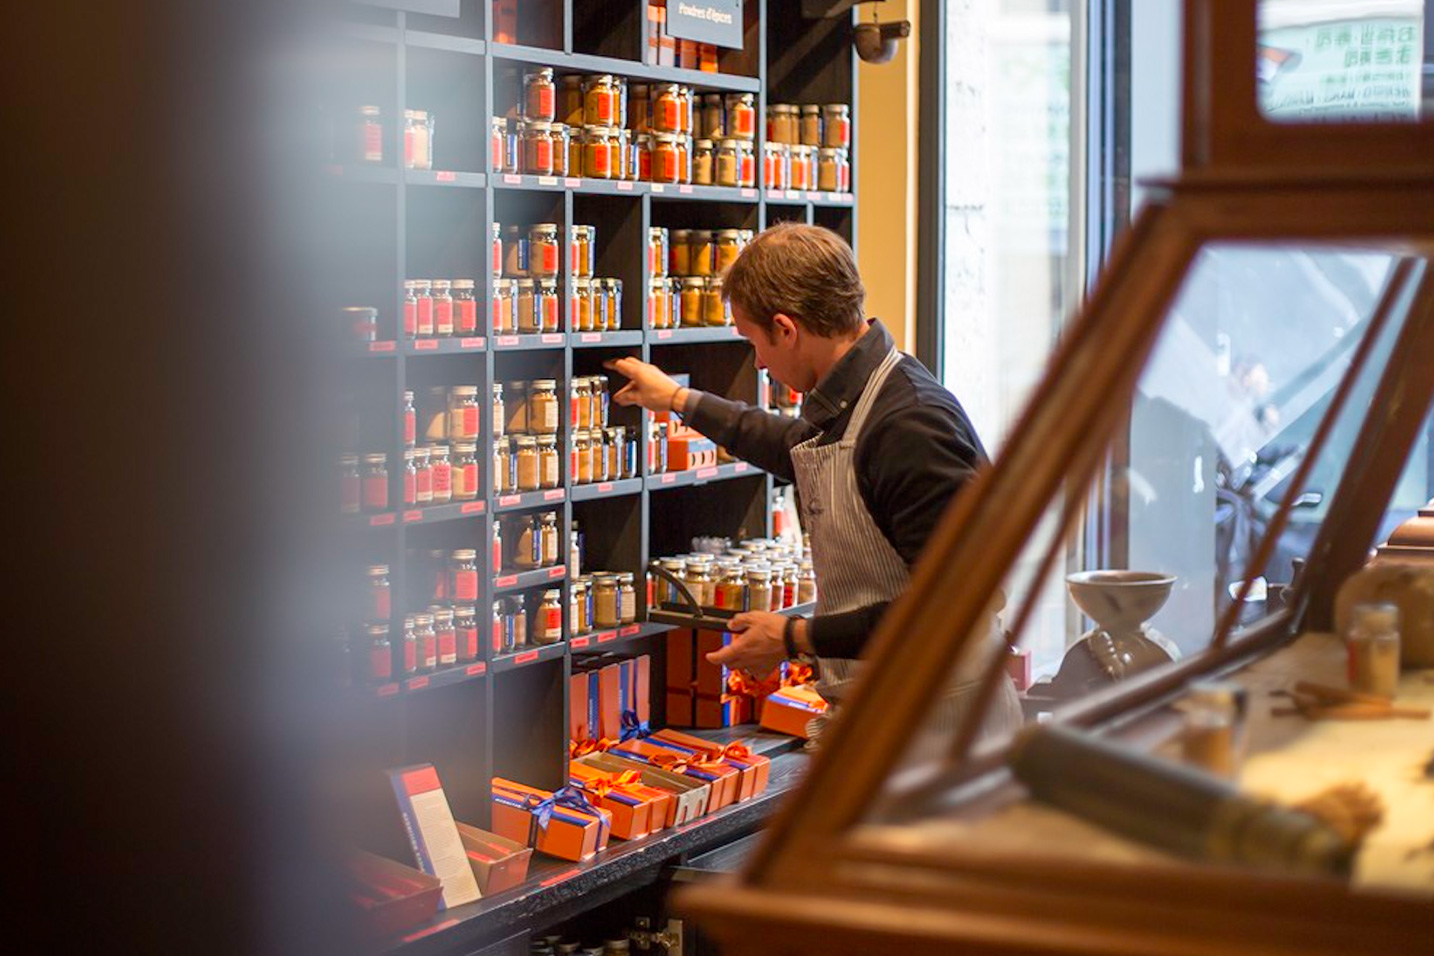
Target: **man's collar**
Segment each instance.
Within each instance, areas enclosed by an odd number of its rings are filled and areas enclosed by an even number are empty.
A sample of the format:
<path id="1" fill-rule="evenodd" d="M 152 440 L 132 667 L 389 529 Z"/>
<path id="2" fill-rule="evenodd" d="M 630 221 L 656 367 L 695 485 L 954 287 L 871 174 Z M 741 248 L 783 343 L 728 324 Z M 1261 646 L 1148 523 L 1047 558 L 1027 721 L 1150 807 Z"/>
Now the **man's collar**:
<path id="1" fill-rule="evenodd" d="M 855 404 L 871 375 L 884 359 L 895 343 L 891 336 L 878 319 L 870 319 L 870 327 L 804 398 L 802 417 L 819 430 L 825 430 Z"/>

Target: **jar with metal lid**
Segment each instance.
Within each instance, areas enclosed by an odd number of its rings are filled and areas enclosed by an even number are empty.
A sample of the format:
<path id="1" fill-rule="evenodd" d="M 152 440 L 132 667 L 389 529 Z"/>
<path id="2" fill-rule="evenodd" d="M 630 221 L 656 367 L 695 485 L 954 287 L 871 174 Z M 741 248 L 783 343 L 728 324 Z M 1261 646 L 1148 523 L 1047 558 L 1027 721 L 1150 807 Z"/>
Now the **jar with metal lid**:
<path id="1" fill-rule="evenodd" d="M 608 135 L 610 178 L 616 180 L 623 178 L 624 160 L 622 153 L 622 141 L 618 130 L 609 128 Z"/>
<path id="2" fill-rule="evenodd" d="M 809 174 L 811 163 L 812 148 L 800 145 L 793 145 L 791 149 L 791 160 L 789 174 L 789 188 L 796 190 L 807 190 L 813 188 Z"/>
<path id="3" fill-rule="evenodd" d="M 382 453 L 373 453 L 364 455 L 364 470 L 361 483 L 362 493 L 362 510 L 366 512 L 375 512 L 387 509 L 389 502 L 387 455 Z"/>
<path id="4" fill-rule="evenodd" d="M 417 640 L 414 632 L 415 624 L 412 614 L 404 617 L 399 651 L 396 662 L 402 676 L 410 676 L 417 672 Z"/>
<path id="5" fill-rule="evenodd" d="M 605 429 L 598 427 L 590 431 L 592 454 L 592 481 L 597 482 L 608 481 L 612 477 L 609 472 L 607 446 L 608 437 Z"/>
<path id="6" fill-rule="evenodd" d="M 688 183 L 692 182 L 692 166 L 693 138 L 689 135 L 680 135 L 677 140 L 677 146 L 679 173 L 679 182 Z"/>
<path id="7" fill-rule="evenodd" d="M 703 290 L 702 309 L 702 322 L 703 326 L 717 327 L 730 325 L 731 321 L 728 313 L 727 306 L 722 297 L 722 279 L 718 275 L 707 279 Z"/>
<path id="8" fill-rule="evenodd" d="M 519 225 L 511 224 L 504 227 L 503 236 L 504 265 L 503 270 L 505 277 L 518 278 L 528 276 L 528 259 L 529 253 L 527 232 Z"/>
<path id="9" fill-rule="evenodd" d="M 559 96 L 556 115 L 565 123 L 579 127 L 585 123 L 584 117 L 583 76 L 576 74 L 568 74 L 559 79 Z"/>
<path id="10" fill-rule="evenodd" d="M 745 576 L 740 566 L 723 566 L 715 586 L 714 608 L 732 611 L 745 611 Z"/>
<path id="11" fill-rule="evenodd" d="M 746 609 L 750 611 L 767 611 L 771 609 L 773 585 L 769 566 L 762 564 L 748 565 L 745 571 L 747 600 Z"/>
<path id="12" fill-rule="evenodd" d="M 554 223 L 537 223 L 529 227 L 527 234 L 528 245 L 527 274 L 535 278 L 553 278 L 558 275 L 561 263 L 558 236 L 558 226 Z"/>
<path id="13" fill-rule="evenodd" d="M 705 608 L 713 606 L 715 601 L 715 592 L 714 583 L 711 576 L 711 562 L 690 559 L 685 562 L 684 582 L 689 591 L 700 606 Z"/>
<path id="14" fill-rule="evenodd" d="M 503 384 L 499 382 L 493 382 L 491 389 L 492 393 L 491 404 L 493 433 L 495 438 L 503 436 L 506 419 Z"/>
<path id="15" fill-rule="evenodd" d="M 451 390 L 448 408 L 448 423 L 446 438 L 450 441 L 477 441 L 480 423 L 480 411 L 477 399 L 477 386 L 459 385 Z"/>
<path id="16" fill-rule="evenodd" d="M 691 235 L 692 230 L 684 229 L 674 229 L 669 231 L 669 273 L 678 276 L 690 275 L 690 262 L 689 258 Z"/>
<path id="17" fill-rule="evenodd" d="M 784 587 L 783 604 L 784 608 L 794 607 L 800 603 L 801 575 L 799 564 L 794 561 L 788 561 L 783 568 L 783 583 Z"/>
<path id="18" fill-rule="evenodd" d="M 510 529 L 510 566 L 522 570 L 532 570 L 541 566 L 541 528 L 539 516 L 535 514 L 526 514 L 512 517 Z"/>
<path id="19" fill-rule="evenodd" d="M 668 229 L 661 227 L 650 227 L 648 241 L 648 265 L 649 273 L 653 276 L 665 276 L 668 264 L 669 238 Z"/>
<path id="20" fill-rule="evenodd" d="M 515 438 L 516 478 L 516 489 L 520 491 L 534 491 L 539 489 L 539 467 L 536 436 L 522 435 Z"/>
<path id="21" fill-rule="evenodd" d="M 737 152 L 736 139 L 725 139 L 720 141 L 715 153 L 714 160 L 712 181 L 715 185 L 731 187 L 737 186 L 739 178 L 739 161 Z"/>
<path id="22" fill-rule="evenodd" d="M 524 117 L 531 121 L 552 122 L 556 117 L 556 88 L 554 80 L 554 70 L 550 68 L 541 68 L 524 73 Z"/>
<path id="23" fill-rule="evenodd" d="M 668 427 L 666 422 L 652 422 L 649 444 L 648 464 L 650 474 L 658 474 L 666 472 L 668 468 Z"/>
<path id="24" fill-rule="evenodd" d="M 850 107 L 846 104 L 827 104 L 822 107 L 822 146 L 832 148 L 849 148 L 851 136 Z"/>
<path id="25" fill-rule="evenodd" d="M 682 131 L 681 116 L 683 107 L 681 89 L 677 84 L 660 84 L 654 88 L 648 120 L 649 126 L 656 133 L 676 133 Z"/>
<path id="26" fill-rule="evenodd" d="M 589 377 L 593 395 L 593 410 L 592 415 L 593 427 L 606 427 L 609 421 L 610 401 L 608 390 L 608 376 L 601 374 L 597 374 Z"/>
<path id="27" fill-rule="evenodd" d="M 512 461 L 509 438 L 496 438 L 493 444 L 493 493 L 498 494 L 504 494 L 513 491 L 513 484 L 511 480 Z"/>
<path id="28" fill-rule="evenodd" d="M 702 137 L 710 139 L 720 139 L 727 135 L 724 131 L 724 108 L 721 94 L 712 93 L 702 95 L 701 104 L 700 120 L 697 130 Z"/>
<path id="29" fill-rule="evenodd" d="M 479 573 L 476 560 L 477 554 L 476 549 L 456 549 L 449 554 L 446 596 L 453 601 L 469 601 L 476 600 L 479 583 Z"/>
<path id="30" fill-rule="evenodd" d="M 537 443 L 539 460 L 539 487 L 545 489 L 550 489 L 558 487 L 560 483 L 559 455 L 558 454 L 555 435 L 543 435 L 538 437 Z"/>
<path id="31" fill-rule="evenodd" d="M 691 180 L 694 184 L 703 185 L 713 185 L 715 173 L 715 152 L 712 140 L 704 138 L 695 140 L 692 158 L 692 169 Z"/>
<path id="32" fill-rule="evenodd" d="M 557 589 L 550 589 L 543 592 L 542 597 L 533 617 L 532 628 L 532 644 L 551 644 L 562 640 L 562 618 L 561 591 Z"/>
<path id="33" fill-rule="evenodd" d="M 490 126 L 490 169 L 492 173 L 502 173 L 506 168 L 506 156 L 507 120 L 503 117 L 493 117 Z"/>
<path id="34" fill-rule="evenodd" d="M 618 147 L 620 161 L 615 167 L 619 172 L 614 178 L 634 181 L 638 179 L 639 163 L 636 154 L 633 136 L 630 130 L 623 128 L 617 128 L 614 133 Z"/>
<path id="35" fill-rule="evenodd" d="M 528 622 L 527 603 L 524 595 L 519 594 L 508 597 L 507 614 L 508 620 L 511 631 L 511 641 L 508 640 L 507 628 L 505 628 L 505 646 L 515 649 L 528 646 Z"/>
<path id="36" fill-rule="evenodd" d="M 737 140 L 738 174 L 738 186 L 743 187 L 754 187 L 757 183 L 757 172 L 755 146 L 753 142 L 745 140 Z"/>
<path id="37" fill-rule="evenodd" d="M 623 474 L 623 466 L 626 455 L 626 428 L 622 426 L 610 426 L 605 431 L 605 448 L 607 459 L 607 465 L 606 472 L 609 480 L 618 480 L 628 476 Z"/>
<path id="38" fill-rule="evenodd" d="M 550 134 L 553 146 L 553 175 L 561 177 L 570 176 L 571 145 L 575 130 L 572 126 L 561 122 L 551 124 Z"/>
<path id="39" fill-rule="evenodd" d="M 763 143 L 763 186 L 768 189 L 783 190 L 787 188 L 787 163 L 783 151 L 783 144 L 772 142 Z"/>
<path id="40" fill-rule="evenodd" d="M 720 276 L 736 261 L 742 250 L 739 231 L 734 229 L 718 231 L 715 248 L 715 272 Z"/>
<path id="41" fill-rule="evenodd" d="M 688 86 L 681 86 L 679 90 L 679 132 L 690 137 L 694 130 L 697 112 L 697 104 L 694 90 Z"/>
<path id="42" fill-rule="evenodd" d="M 420 446 L 412 450 L 414 465 L 415 487 L 414 503 L 420 505 L 432 503 L 432 471 L 429 460 L 429 446 Z"/>
<path id="43" fill-rule="evenodd" d="M 632 128 L 629 122 L 629 98 L 628 79 L 624 76 L 615 77 L 617 111 L 614 124 L 621 128 Z"/>
<path id="44" fill-rule="evenodd" d="M 561 327 L 561 314 L 557 282 L 556 278 L 538 279 L 536 306 L 540 332 L 547 333 L 558 332 Z"/>
<path id="45" fill-rule="evenodd" d="M 675 183 L 679 181 L 680 175 L 679 160 L 676 135 L 669 133 L 656 133 L 653 138 L 650 168 L 650 180 L 655 183 Z"/>
<path id="46" fill-rule="evenodd" d="M 569 274 L 575 278 L 592 278 L 595 227 L 590 225 L 574 225 L 569 228 Z"/>
<path id="47" fill-rule="evenodd" d="M 536 280 L 529 278 L 515 280 L 517 291 L 516 299 L 517 331 L 523 334 L 537 334 L 540 330 L 540 323 L 538 309 Z"/>
<path id="48" fill-rule="evenodd" d="M 477 303 L 474 290 L 475 282 L 471 279 L 457 279 L 452 281 L 453 323 L 453 333 L 460 336 L 474 336 L 477 332 Z"/>
<path id="49" fill-rule="evenodd" d="M 404 507 L 411 507 L 417 504 L 417 487 L 418 477 L 416 465 L 416 448 L 408 448 L 403 451 L 402 472 L 402 488 L 401 499 Z"/>
<path id="50" fill-rule="evenodd" d="M 619 626 L 621 622 L 620 588 L 618 578 L 615 574 L 601 573 L 593 576 L 592 592 L 593 596 L 593 625 L 599 628 L 610 628 Z"/>
<path id="51" fill-rule="evenodd" d="M 560 537 L 557 522 L 557 514 L 553 512 L 545 512 L 539 517 L 540 531 L 540 567 L 556 567 L 560 562 L 562 557 Z"/>
<path id="52" fill-rule="evenodd" d="M 574 431 L 573 440 L 572 465 L 573 481 L 578 484 L 587 484 L 593 482 L 593 453 L 591 432 L 584 427 Z"/>
<path id="53" fill-rule="evenodd" d="M 622 280 L 617 278 L 605 278 L 596 280 L 596 292 L 601 300 L 599 306 L 595 311 L 595 317 L 601 317 L 603 329 L 607 331 L 617 331 L 621 329 L 622 317 L 621 305 L 622 295 Z"/>
<path id="54" fill-rule="evenodd" d="M 455 644 L 456 658 L 458 662 L 469 662 L 477 659 L 479 652 L 479 644 L 476 609 L 473 605 L 460 605 L 453 609 L 455 635 Z"/>
<path id="55" fill-rule="evenodd" d="M 681 303 L 680 307 L 682 327 L 696 327 L 702 325 L 703 305 L 703 294 L 707 280 L 697 276 L 689 276 L 682 279 Z"/>
<path id="56" fill-rule="evenodd" d="M 416 671 L 420 673 L 430 672 L 436 669 L 438 657 L 437 652 L 437 641 L 433 615 L 428 613 L 420 613 L 413 616 L 414 625 L 413 630 L 416 647 Z"/>
<path id="57" fill-rule="evenodd" d="M 594 331 L 595 325 L 592 280 L 588 278 L 573 278 L 571 284 L 570 321 L 573 325 L 575 331 L 584 332 Z"/>
<path id="58" fill-rule="evenodd" d="M 728 93 L 725 99 L 725 136 L 734 139 L 751 140 L 755 138 L 755 101 L 752 93 Z"/>
<path id="59" fill-rule="evenodd" d="M 647 317 L 648 327 L 652 329 L 665 329 L 671 327 L 671 307 L 669 289 L 667 281 L 659 275 L 651 278 L 649 286 Z"/>
<path id="60" fill-rule="evenodd" d="M 669 306 L 668 323 L 667 328 L 676 328 L 682 326 L 681 305 L 682 278 L 672 277 L 666 280 Z"/>
<path id="61" fill-rule="evenodd" d="M 709 277 L 715 273 L 715 249 L 712 230 L 692 230 L 690 236 L 687 275 Z"/>
<path id="62" fill-rule="evenodd" d="M 431 282 L 427 280 L 410 280 L 412 284 L 415 307 L 415 337 L 431 337 L 434 333 L 433 302 L 431 288 Z"/>
<path id="63" fill-rule="evenodd" d="M 619 592 L 619 624 L 634 624 L 637 617 L 637 596 L 635 586 L 635 575 L 631 572 L 620 572 L 616 575 Z"/>
<path id="64" fill-rule="evenodd" d="M 370 621 L 387 621 L 391 615 L 392 607 L 388 565 L 370 565 L 366 572 L 366 597 L 364 613 L 364 619 Z"/>
<path id="65" fill-rule="evenodd" d="M 613 178 L 614 173 L 611 162 L 611 132 L 605 127 L 589 126 L 584 128 L 582 158 L 582 175 L 591 178 L 607 180 Z"/>
<path id="66" fill-rule="evenodd" d="M 821 148 L 818 152 L 818 170 L 816 184 L 818 190 L 826 192 L 836 192 L 840 190 L 841 178 L 839 155 L 840 150 L 833 148 Z"/>
<path id="67" fill-rule="evenodd" d="M 682 601 L 675 587 L 668 578 L 660 575 L 654 575 L 654 601 L 660 606 L 675 607 Z M 685 562 L 678 558 L 669 557 L 655 560 L 650 563 L 680 580 L 683 580 L 685 575 Z"/>
<path id="68" fill-rule="evenodd" d="M 413 280 L 406 280 L 403 284 L 404 290 L 404 297 L 402 305 L 402 331 L 405 339 L 411 340 L 417 337 L 417 310 L 418 306 L 417 291 L 417 283 Z"/>
<path id="69" fill-rule="evenodd" d="M 365 664 L 367 682 L 375 684 L 391 681 L 393 664 L 392 645 L 389 639 L 389 625 L 375 623 L 367 626 L 365 630 L 366 635 Z"/>
<path id="70" fill-rule="evenodd" d="M 359 162 L 374 164 L 383 163 L 383 129 L 380 106 L 372 105 L 364 105 L 359 107 L 355 156 Z"/>
<path id="71" fill-rule="evenodd" d="M 432 499 L 433 504 L 444 504 L 452 501 L 452 468 L 449 445 L 433 445 L 429 450 L 429 464 L 431 473 Z"/>
<path id="72" fill-rule="evenodd" d="M 618 88 L 613 76 L 608 74 L 598 74 L 586 78 L 583 85 L 584 109 L 584 124 L 611 127 L 616 125 L 618 114 Z"/>
<path id="73" fill-rule="evenodd" d="M 822 107 L 816 104 L 805 104 L 800 107 L 799 133 L 797 140 L 800 144 L 815 147 L 822 146 Z"/>
<path id="74" fill-rule="evenodd" d="M 506 393 L 507 422 L 504 430 L 509 434 L 519 434 L 528 432 L 528 383 L 520 380 L 508 382 L 505 387 Z"/>
<path id="75" fill-rule="evenodd" d="M 476 443 L 461 442 L 454 445 L 454 459 L 452 465 L 452 496 L 454 500 L 463 501 L 475 500 L 479 493 L 479 472 L 476 455 Z"/>
<path id="76" fill-rule="evenodd" d="M 559 401 L 557 395 L 557 381 L 550 379 L 533 380 L 528 398 L 528 431 L 534 434 L 557 434 L 559 426 Z"/>
<path id="77" fill-rule="evenodd" d="M 551 123 L 544 121 L 531 121 L 520 125 L 520 147 L 522 159 L 522 172 L 531 175 L 552 176 L 554 166 L 554 153 Z"/>
<path id="78" fill-rule="evenodd" d="M 797 106 L 788 104 L 770 104 L 767 109 L 767 140 L 772 142 L 787 143 L 794 143 L 798 140 L 795 119 L 797 115 Z"/>
<path id="79" fill-rule="evenodd" d="M 637 181 L 651 181 L 651 171 L 652 151 L 654 143 L 652 133 L 640 133 L 635 137 L 633 149 Z"/>
<path id="80" fill-rule="evenodd" d="M 456 662 L 456 634 L 453 611 L 449 608 L 435 606 L 429 608 L 434 620 L 434 624 L 437 666 L 453 666 Z"/>
<path id="81" fill-rule="evenodd" d="M 569 587 L 569 617 L 570 625 L 574 634 L 584 634 L 590 629 L 586 619 L 586 608 L 588 596 L 586 583 L 574 580 Z"/>
<path id="82" fill-rule="evenodd" d="M 569 387 L 568 423 L 570 429 L 580 429 L 589 427 L 589 423 L 585 423 L 584 419 L 590 415 L 591 405 L 591 385 L 589 379 L 585 376 L 575 376 L 570 380 Z"/>
<path id="83" fill-rule="evenodd" d="M 494 278 L 493 283 L 493 292 L 491 308 L 492 318 L 492 330 L 494 334 L 511 334 L 516 331 L 517 320 L 516 305 L 516 280 L 508 278 Z"/>

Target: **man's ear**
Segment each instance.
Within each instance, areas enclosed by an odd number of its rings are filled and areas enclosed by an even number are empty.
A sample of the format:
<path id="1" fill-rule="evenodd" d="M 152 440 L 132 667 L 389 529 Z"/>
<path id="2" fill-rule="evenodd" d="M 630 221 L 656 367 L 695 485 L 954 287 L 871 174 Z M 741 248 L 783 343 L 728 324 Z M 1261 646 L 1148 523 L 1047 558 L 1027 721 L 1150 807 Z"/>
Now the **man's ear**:
<path id="1" fill-rule="evenodd" d="M 772 325 L 774 333 L 779 333 L 783 337 L 795 335 L 797 330 L 795 320 L 783 313 L 778 313 L 773 316 Z M 774 334 L 773 339 L 777 338 L 778 334 Z"/>

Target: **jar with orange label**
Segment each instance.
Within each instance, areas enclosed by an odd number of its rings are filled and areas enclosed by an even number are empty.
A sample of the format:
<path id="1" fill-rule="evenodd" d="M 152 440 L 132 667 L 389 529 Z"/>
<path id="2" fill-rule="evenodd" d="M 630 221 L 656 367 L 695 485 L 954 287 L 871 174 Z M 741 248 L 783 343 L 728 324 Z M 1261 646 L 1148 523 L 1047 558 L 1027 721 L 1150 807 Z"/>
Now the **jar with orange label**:
<path id="1" fill-rule="evenodd" d="M 574 429 L 572 450 L 571 469 L 573 482 L 577 484 L 586 484 L 592 482 L 592 455 L 591 434 L 587 428 Z"/>
<path id="2" fill-rule="evenodd" d="M 454 330 L 453 313 L 453 299 L 451 293 L 451 281 L 435 279 L 431 281 L 431 297 L 433 305 L 433 335 L 441 337 L 451 336 Z"/>
<path id="3" fill-rule="evenodd" d="M 767 111 L 767 141 L 791 144 L 797 142 L 797 132 L 795 120 L 797 107 L 793 105 L 787 104 L 769 104 Z"/>
<path id="4" fill-rule="evenodd" d="M 702 322 L 703 326 L 719 327 L 731 324 L 726 305 L 722 297 L 722 278 L 714 276 L 706 280 L 703 292 L 702 309 Z"/>
<path id="5" fill-rule="evenodd" d="M 709 230 L 691 230 L 690 235 L 687 274 L 695 276 L 708 277 L 714 275 L 715 261 L 715 250 L 713 240 L 713 233 Z"/>
<path id="6" fill-rule="evenodd" d="M 785 157 L 783 144 L 772 142 L 763 143 L 763 184 L 766 189 L 783 190 L 787 188 L 787 174 L 788 162 Z"/>
<path id="7" fill-rule="evenodd" d="M 723 273 L 736 261 L 742 250 L 739 231 L 733 229 L 718 231 L 715 249 L 715 272 L 719 275 Z"/>
<path id="8" fill-rule="evenodd" d="M 499 222 L 492 222 L 492 259 L 491 266 L 493 277 L 502 276 L 503 260 L 503 249 L 502 226 Z"/>
<path id="9" fill-rule="evenodd" d="M 579 277 L 571 280 L 571 291 L 570 320 L 575 331 L 584 332 L 595 331 L 592 285 L 592 279 Z"/>
<path id="10" fill-rule="evenodd" d="M 604 318 L 604 330 L 609 331 L 619 331 L 622 326 L 622 280 L 618 278 L 606 278 L 597 280 L 602 302 L 601 308 L 596 312 Z"/>
<path id="11" fill-rule="evenodd" d="M 568 134 L 565 142 L 567 151 L 566 168 L 565 176 L 580 177 L 584 175 L 584 152 L 585 138 L 584 127 L 574 125 L 568 127 Z"/>
<path id="12" fill-rule="evenodd" d="M 726 96 L 725 105 L 725 137 L 752 141 L 755 137 L 755 115 L 754 96 L 750 93 L 731 93 Z"/>
<path id="13" fill-rule="evenodd" d="M 550 135 L 553 151 L 553 176 L 569 176 L 570 143 L 572 127 L 564 123 L 552 123 L 550 127 Z"/>
<path id="14" fill-rule="evenodd" d="M 740 160 L 738 152 L 738 141 L 734 139 L 725 139 L 720 141 L 715 157 L 714 171 L 714 181 L 716 186 L 734 187 L 738 185 L 740 174 Z"/>
<path id="15" fill-rule="evenodd" d="M 559 405 L 556 380 L 548 379 L 533 380 L 528 399 L 528 430 L 535 435 L 557 434 L 559 427 Z"/>
<path id="16" fill-rule="evenodd" d="M 623 163 L 621 140 L 617 129 L 607 128 L 608 141 L 610 178 L 615 180 L 622 179 Z"/>
<path id="17" fill-rule="evenodd" d="M 845 104 L 827 104 L 822 107 L 823 132 L 822 145 L 829 148 L 849 148 L 851 136 L 850 107 Z"/>
<path id="18" fill-rule="evenodd" d="M 504 278 L 493 279 L 493 291 L 491 304 L 492 332 L 496 334 L 511 334 L 516 331 L 516 316 L 515 301 L 517 280 Z"/>
<path id="19" fill-rule="evenodd" d="M 752 141 L 737 140 L 737 149 L 739 168 L 738 185 L 742 187 L 755 187 L 757 179 L 757 171 L 755 145 Z"/>
<path id="20" fill-rule="evenodd" d="M 571 381 L 570 390 L 569 425 L 573 430 L 591 428 L 591 412 L 592 390 L 590 379 L 579 375 Z"/>
<path id="21" fill-rule="evenodd" d="M 604 127 L 590 126 L 584 128 L 582 175 L 591 178 L 607 180 L 613 178 L 613 171 L 611 163 L 611 139 L 609 131 Z"/>
<path id="22" fill-rule="evenodd" d="M 648 122 L 652 130 L 659 133 L 676 133 L 682 131 L 681 116 L 683 105 L 680 87 L 676 84 L 661 84 L 654 89 Z"/>
<path id="23" fill-rule="evenodd" d="M 490 167 L 493 174 L 504 172 L 506 165 L 507 118 L 502 117 L 492 117 L 490 132 Z"/>
<path id="24" fill-rule="evenodd" d="M 558 226 L 554 223 L 538 223 L 531 226 L 528 232 L 528 274 L 535 278 L 552 278 L 558 276 L 560 265 Z"/>
<path id="25" fill-rule="evenodd" d="M 562 640 L 562 615 L 561 592 L 558 588 L 545 591 L 533 619 L 532 642 L 536 644 L 552 644 Z"/>
<path id="26" fill-rule="evenodd" d="M 660 227 L 651 227 L 649 231 L 648 244 L 648 271 L 651 276 L 666 276 L 668 261 L 668 247 L 669 235 L 667 229 Z"/>
<path id="27" fill-rule="evenodd" d="M 693 134 L 698 109 L 694 91 L 691 87 L 683 86 L 679 88 L 679 132 L 689 136 Z"/>
<path id="28" fill-rule="evenodd" d="M 634 151 L 637 168 L 637 181 L 651 181 L 651 167 L 653 143 L 653 134 L 644 132 L 637 135 L 635 140 Z"/>
<path id="29" fill-rule="evenodd" d="M 455 334 L 462 336 L 472 336 L 477 334 L 478 325 L 477 310 L 477 301 L 475 295 L 475 282 L 471 279 L 457 279 L 452 281 L 453 315 L 453 325 Z"/>
<path id="30" fill-rule="evenodd" d="M 545 333 L 558 332 L 561 328 L 560 307 L 556 278 L 538 279 L 537 288 L 537 307 L 539 327 L 539 331 Z"/>
<path id="31" fill-rule="evenodd" d="M 553 175 L 553 147 L 551 135 L 551 126 L 548 122 L 532 121 L 520 125 L 520 146 L 522 158 L 521 171 L 526 174 L 548 176 Z"/>
<path id="32" fill-rule="evenodd" d="M 615 125 L 618 116 L 617 87 L 612 75 L 602 74 L 588 77 L 583 85 L 584 109 L 584 124 L 589 125 L 611 127 Z"/>
<path id="33" fill-rule="evenodd" d="M 530 121 L 552 122 L 556 117 L 556 87 L 554 81 L 554 71 L 550 68 L 542 68 L 524 73 L 524 117 Z"/>
<path id="34" fill-rule="evenodd" d="M 702 298 L 705 285 L 705 279 L 694 276 L 688 276 L 681 279 L 680 318 L 682 327 L 696 327 L 702 325 Z"/>
<path id="35" fill-rule="evenodd" d="M 790 146 L 791 156 L 791 161 L 789 173 L 789 188 L 795 190 L 807 190 L 811 188 L 808 172 L 810 167 L 810 159 L 811 147 L 800 145 Z"/>
<path id="36" fill-rule="evenodd" d="M 480 409 L 477 397 L 477 386 L 465 385 L 453 387 L 448 410 L 447 440 L 455 442 L 460 441 L 477 441 L 480 424 Z"/>
<path id="37" fill-rule="evenodd" d="M 676 183 L 679 179 L 679 158 L 677 148 L 677 137 L 669 133 L 659 133 L 654 136 L 654 142 L 651 161 L 651 181 L 657 183 Z"/>
<path id="38" fill-rule="evenodd" d="M 670 319 L 671 309 L 668 284 L 665 278 L 658 276 L 653 276 L 650 280 L 648 299 L 647 321 L 649 329 L 664 329 L 670 327 Z"/>
<path id="39" fill-rule="evenodd" d="M 516 285 L 516 312 L 517 318 L 516 331 L 521 334 L 537 334 L 540 330 L 536 296 L 536 281 L 529 278 L 514 280 Z"/>

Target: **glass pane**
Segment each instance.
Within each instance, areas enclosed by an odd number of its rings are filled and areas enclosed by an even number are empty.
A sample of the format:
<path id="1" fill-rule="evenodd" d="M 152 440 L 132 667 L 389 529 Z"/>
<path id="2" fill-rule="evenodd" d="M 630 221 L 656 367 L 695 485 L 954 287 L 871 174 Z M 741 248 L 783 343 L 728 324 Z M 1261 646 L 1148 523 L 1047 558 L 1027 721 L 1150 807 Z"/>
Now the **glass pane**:
<path id="1" fill-rule="evenodd" d="M 1281 122 L 1364 121 L 1415 121 L 1429 118 L 1428 93 L 1421 91 L 1421 65 L 1434 64 L 1425 30 L 1429 12 L 1427 0 L 1261 0 L 1259 11 L 1259 43 L 1256 66 L 1260 109 L 1271 119 Z"/>
<path id="2" fill-rule="evenodd" d="M 1385 254 L 1225 244 L 1205 248 L 1185 279 L 1131 397 L 1127 421 L 1102 457 L 1095 488 L 1066 488 L 1064 499 L 1052 502 L 1016 564 L 968 657 L 953 664 L 946 695 L 934 705 L 925 729 L 912 737 L 909 763 L 949 754 L 956 724 L 973 710 L 974 681 L 999 658 L 1010 674 L 983 712 L 979 743 L 998 743 L 1023 724 L 1136 676 L 1208 649 L 1222 615 L 1245 580 L 1253 582 L 1236 631 L 1284 610 L 1284 587 L 1314 542 L 1408 308 L 1414 283 L 1404 285 L 1365 363 L 1315 460 L 1268 564 L 1256 565 L 1256 552 L 1292 484 L 1389 288 L 1395 259 Z M 1019 636 L 1020 654 L 1008 651 L 1011 630 Z"/>

